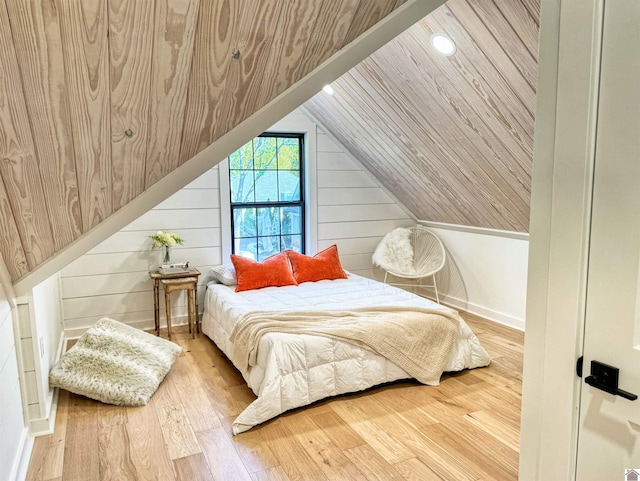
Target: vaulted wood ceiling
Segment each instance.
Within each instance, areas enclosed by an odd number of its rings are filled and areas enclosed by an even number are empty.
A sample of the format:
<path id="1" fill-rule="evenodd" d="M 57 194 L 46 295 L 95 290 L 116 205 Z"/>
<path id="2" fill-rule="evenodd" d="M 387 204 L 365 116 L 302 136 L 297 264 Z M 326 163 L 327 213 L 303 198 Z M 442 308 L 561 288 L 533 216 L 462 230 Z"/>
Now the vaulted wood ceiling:
<path id="1" fill-rule="evenodd" d="M 451 0 L 372 55 L 332 84 L 336 93 L 333 97 L 321 92 L 305 103 L 304 108 L 418 218 L 422 220 L 523 232 L 528 232 L 539 25 L 539 0 Z M 430 44 L 431 34 L 443 31 L 457 43 L 457 52 L 448 58 L 437 53 Z"/>
<path id="2" fill-rule="evenodd" d="M 437 0 L 329 0 L 302 2 L 295 0 L 152 0 L 136 2 L 121 0 L 0 0 L 0 252 L 12 281 L 20 281 L 65 248 L 85 236 L 191 160 L 194 155 L 223 138 L 273 100 L 282 97 L 365 32 L 400 6 L 432 4 L 425 13 L 441 2 Z M 336 95 L 317 94 L 304 107 L 419 219 L 525 232 L 528 228 L 540 0 L 451 0 L 333 83 Z M 458 52 L 450 58 L 437 55 L 428 43 L 432 32 L 445 32 L 457 42 Z"/>
<path id="3" fill-rule="evenodd" d="M 45 0 L 0 0 L 0 252 L 12 281 L 19 280 L 113 214 L 281 94 L 402 4 L 406 0 L 321 0 L 308 2 L 295 0 Z"/>

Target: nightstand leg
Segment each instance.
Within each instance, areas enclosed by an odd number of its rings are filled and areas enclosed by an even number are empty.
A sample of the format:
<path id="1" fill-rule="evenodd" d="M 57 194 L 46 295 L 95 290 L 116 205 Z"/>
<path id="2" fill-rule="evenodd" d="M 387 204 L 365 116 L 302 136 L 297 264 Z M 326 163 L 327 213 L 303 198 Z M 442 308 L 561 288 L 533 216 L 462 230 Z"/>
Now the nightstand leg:
<path id="1" fill-rule="evenodd" d="M 192 338 L 195 339 L 195 334 L 196 328 L 195 323 L 197 322 L 197 318 L 194 312 L 194 295 L 195 289 L 189 289 L 187 293 L 188 295 L 188 316 L 189 332 L 192 333 Z"/>
<path id="2" fill-rule="evenodd" d="M 154 279 L 154 318 L 156 335 L 159 336 L 160 332 L 159 306 L 159 284 L 158 280 Z"/>
<path id="3" fill-rule="evenodd" d="M 168 338 L 170 339 L 172 338 L 171 327 L 171 316 L 170 295 L 170 291 L 168 292 L 165 288 L 165 298 L 166 316 L 167 328 Z"/>
<path id="4" fill-rule="evenodd" d="M 195 315 L 195 328 L 197 328 L 197 332 L 199 333 L 201 332 L 199 319 L 198 302 L 198 291 L 197 276 L 194 288 L 194 293 Z"/>

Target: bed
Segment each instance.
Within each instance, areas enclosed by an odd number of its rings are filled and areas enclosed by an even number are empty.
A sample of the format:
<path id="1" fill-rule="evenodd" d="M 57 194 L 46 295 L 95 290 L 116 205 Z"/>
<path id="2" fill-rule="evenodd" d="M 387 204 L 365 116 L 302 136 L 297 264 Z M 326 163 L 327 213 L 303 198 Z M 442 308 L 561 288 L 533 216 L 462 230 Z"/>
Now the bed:
<path id="1" fill-rule="evenodd" d="M 234 363 L 257 398 L 233 422 L 234 435 L 243 432 L 284 412 L 331 396 L 364 390 L 373 386 L 412 377 L 397 365 L 372 351 L 338 339 L 314 335 L 270 332 L 261 337 L 257 346 L 255 364 L 248 367 Z M 232 361 L 234 349 L 231 335 L 237 322 L 254 311 L 288 312 L 360 309 L 373 306 L 391 308 L 410 305 L 420 308 L 452 311 L 429 300 L 386 284 L 348 273 L 348 278 L 302 283 L 296 286 L 270 287 L 236 293 L 234 287 L 211 282 L 207 287 L 202 324 L 202 330 Z M 443 368 L 445 372 L 481 367 L 490 364 L 489 356 L 467 324 L 456 314 L 458 327 L 450 357 Z"/>

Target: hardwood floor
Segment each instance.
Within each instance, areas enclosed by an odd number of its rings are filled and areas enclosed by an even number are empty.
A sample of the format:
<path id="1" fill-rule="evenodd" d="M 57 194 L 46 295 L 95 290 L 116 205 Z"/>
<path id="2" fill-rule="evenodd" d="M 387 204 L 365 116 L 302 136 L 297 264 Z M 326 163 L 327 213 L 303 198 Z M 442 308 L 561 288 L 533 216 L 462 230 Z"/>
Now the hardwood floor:
<path id="1" fill-rule="evenodd" d="M 28 481 L 221 480 L 271 481 L 304 480 L 517 480 L 518 465 L 523 333 L 462 313 L 493 359 L 489 367 L 444 376 L 439 387 L 425 386 L 409 381 L 373 388 L 365 392 L 333 398 L 288 413 L 238 436 L 231 436 L 231 421 L 255 398 L 238 372 L 205 335 L 192 340 L 185 329 L 175 329 L 174 339 L 185 349 L 147 406 L 135 408 L 109 406 L 61 390 L 54 434 L 36 439 L 27 477 Z"/>

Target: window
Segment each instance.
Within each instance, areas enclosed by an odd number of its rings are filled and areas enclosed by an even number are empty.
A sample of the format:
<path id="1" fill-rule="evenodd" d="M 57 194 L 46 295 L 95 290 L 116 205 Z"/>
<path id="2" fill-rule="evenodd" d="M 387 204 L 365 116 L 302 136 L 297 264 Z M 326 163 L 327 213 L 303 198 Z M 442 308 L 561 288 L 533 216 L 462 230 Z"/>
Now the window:
<path id="1" fill-rule="evenodd" d="M 232 233 L 232 253 L 260 261 L 276 253 L 289 249 L 303 253 L 305 249 L 304 240 L 304 199 L 303 172 L 304 136 L 299 134 L 265 133 L 249 142 L 229 156 L 229 175 Z"/>

